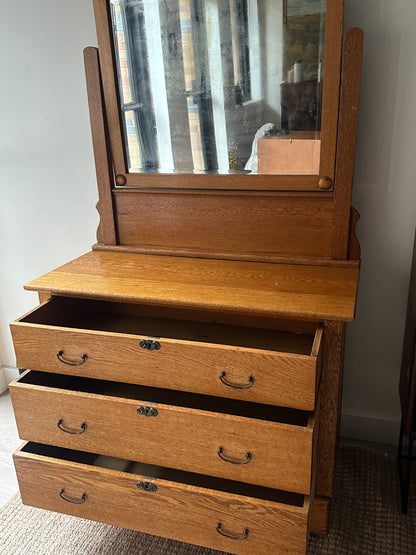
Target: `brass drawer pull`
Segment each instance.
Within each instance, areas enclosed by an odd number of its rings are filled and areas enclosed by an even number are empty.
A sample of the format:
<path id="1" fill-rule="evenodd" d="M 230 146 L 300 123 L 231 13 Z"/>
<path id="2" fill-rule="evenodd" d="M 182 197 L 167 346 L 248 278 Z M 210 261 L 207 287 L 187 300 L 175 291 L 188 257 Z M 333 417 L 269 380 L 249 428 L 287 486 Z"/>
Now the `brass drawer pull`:
<path id="1" fill-rule="evenodd" d="M 161 346 L 159 342 L 155 340 L 143 339 L 142 339 L 139 344 L 140 347 L 149 351 L 160 350 Z"/>
<path id="2" fill-rule="evenodd" d="M 79 366 L 85 363 L 87 358 L 87 354 L 80 355 L 81 360 L 82 358 L 81 362 L 76 363 L 70 362 L 62 358 L 62 356 L 64 353 L 65 352 L 61 350 L 56 355 L 59 361 L 67 365 L 74 366 Z"/>
<path id="3" fill-rule="evenodd" d="M 139 415 L 143 415 L 147 417 L 156 417 L 158 416 L 158 412 L 156 408 L 147 406 L 139 406 L 137 409 L 137 411 Z"/>
<path id="4" fill-rule="evenodd" d="M 63 422 L 63 419 L 60 419 L 57 423 L 58 428 L 62 431 L 66 433 L 74 435 L 78 435 L 83 433 L 85 432 L 87 427 L 86 423 L 82 423 L 81 425 L 81 429 L 79 431 L 67 429 L 62 426 Z"/>
<path id="5" fill-rule="evenodd" d="M 82 504 L 87 500 L 87 496 L 84 492 L 82 495 L 81 500 L 73 500 L 68 498 L 64 496 L 64 489 L 63 487 L 59 493 L 60 497 L 65 501 L 74 504 Z"/>
<path id="6" fill-rule="evenodd" d="M 223 460 L 232 464 L 241 465 L 247 464 L 251 461 L 252 457 L 251 453 L 249 452 L 246 453 L 244 461 L 234 461 L 227 458 L 223 456 L 223 447 L 220 447 L 217 453 L 219 457 Z"/>
<path id="7" fill-rule="evenodd" d="M 245 529 L 242 536 L 233 536 L 226 533 L 222 531 L 222 524 L 218 523 L 216 527 L 217 532 L 223 536 L 233 540 L 244 540 L 248 538 L 249 532 L 248 528 Z"/>
<path id="8" fill-rule="evenodd" d="M 252 376 L 251 375 L 248 379 L 248 384 L 246 385 L 239 385 L 233 384 L 229 382 L 224 379 L 226 374 L 226 372 L 222 372 L 219 377 L 219 378 L 223 384 L 229 387 L 242 390 L 243 389 L 248 389 L 252 387 L 253 385 L 254 380 Z"/>
<path id="9" fill-rule="evenodd" d="M 151 482 L 142 481 L 138 481 L 137 484 L 137 488 L 148 492 L 156 492 L 158 488 L 157 489 L 157 485 Z"/>

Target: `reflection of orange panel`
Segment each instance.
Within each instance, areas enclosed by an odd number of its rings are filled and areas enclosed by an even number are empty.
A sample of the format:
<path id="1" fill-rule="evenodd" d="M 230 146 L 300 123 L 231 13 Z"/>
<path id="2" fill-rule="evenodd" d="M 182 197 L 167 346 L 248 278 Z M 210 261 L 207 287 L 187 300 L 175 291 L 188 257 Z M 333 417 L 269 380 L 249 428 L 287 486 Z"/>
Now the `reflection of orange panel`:
<path id="1" fill-rule="evenodd" d="M 258 140 L 258 174 L 289 175 L 319 175 L 321 142 L 319 138 L 319 134 L 307 132 L 293 132 L 286 135 L 271 135 Z"/>

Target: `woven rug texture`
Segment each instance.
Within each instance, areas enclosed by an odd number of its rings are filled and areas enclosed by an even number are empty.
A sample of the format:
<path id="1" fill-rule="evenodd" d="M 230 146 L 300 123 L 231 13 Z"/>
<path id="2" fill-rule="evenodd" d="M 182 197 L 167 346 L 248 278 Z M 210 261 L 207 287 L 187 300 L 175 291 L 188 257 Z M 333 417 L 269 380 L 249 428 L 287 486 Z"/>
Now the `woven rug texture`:
<path id="1" fill-rule="evenodd" d="M 409 514 L 405 517 L 400 511 L 399 482 L 395 463 L 387 458 L 359 446 L 346 445 L 340 448 L 337 463 L 334 496 L 331 515 L 331 530 L 328 536 L 311 536 L 308 548 L 308 555 L 372 554 L 377 555 L 416 555 L 416 500 L 412 489 L 409 502 Z M 0 555 L 90 555 L 94 554 L 119 555 L 219 555 L 218 551 L 211 550 L 73 517 L 24 506 L 17 494 L 0 511 Z M 271 551 L 269 555 L 278 555 Z"/>

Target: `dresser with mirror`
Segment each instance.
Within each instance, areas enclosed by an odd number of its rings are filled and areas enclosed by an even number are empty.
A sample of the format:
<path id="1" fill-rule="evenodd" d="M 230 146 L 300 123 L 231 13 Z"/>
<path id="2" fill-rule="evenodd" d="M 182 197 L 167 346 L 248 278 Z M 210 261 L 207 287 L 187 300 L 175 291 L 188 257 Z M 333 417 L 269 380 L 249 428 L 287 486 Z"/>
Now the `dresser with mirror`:
<path id="1" fill-rule="evenodd" d="M 86 47 L 84 55 L 99 199 L 97 241 L 90 252 L 26 284 L 26 289 L 39 292 L 40 306 L 11 324 L 20 376 L 10 387 L 20 438 L 26 442 L 13 454 L 23 503 L 230 553 L 305 553 L 309 533 L 328 534 L 340 409 L 345 326 L 354 319 L 361 250 L 354 231 L 359 215 L 351 206 L 363 36 L 359 28 L 343 32 L 343 0 L 93 0 L 99 48 Z"/>

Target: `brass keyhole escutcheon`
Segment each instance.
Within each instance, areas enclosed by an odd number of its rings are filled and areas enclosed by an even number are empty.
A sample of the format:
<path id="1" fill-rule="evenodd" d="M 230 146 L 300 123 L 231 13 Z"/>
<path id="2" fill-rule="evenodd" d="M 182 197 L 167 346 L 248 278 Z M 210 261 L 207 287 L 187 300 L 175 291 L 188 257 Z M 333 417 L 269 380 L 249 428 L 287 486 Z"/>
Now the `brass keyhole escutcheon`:
<path id="1" fill-rule="evenodd" d="M 146 339 L 142 339 L 139 344 L 139 346 L 143 349 L 150 350 L 148 351 L 160 350 L 161 346 L 159 342 L 155 340 Z"/>
<path id="2" fill-rule="evenodd" d="M 137 484 L 136 483 L 138 489 L 149 492 L 156 492 L 158 488 L 157 489 L 157 485 L 152 482 L 140 481 L 138 481 Z"/>
<path id="3" fill-rule="evenodd" d="M 145 406 L 142 405 L 137 408 L 137 413 L 144 416 L 149 417 L 157 417 L 158 415 L 158 411 L 157 409 L 153 407 Z"/>

